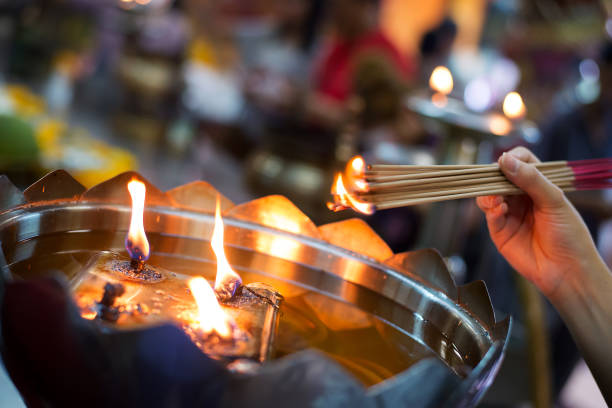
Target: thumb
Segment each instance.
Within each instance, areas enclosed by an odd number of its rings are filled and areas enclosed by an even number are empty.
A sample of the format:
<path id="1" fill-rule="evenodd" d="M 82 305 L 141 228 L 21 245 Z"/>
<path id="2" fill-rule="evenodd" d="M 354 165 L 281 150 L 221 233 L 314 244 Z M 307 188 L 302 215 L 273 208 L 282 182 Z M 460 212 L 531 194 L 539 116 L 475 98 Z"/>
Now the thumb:
<path id="1" fill-rule="evenodd" d="M 509 180 L 526 193 L 532 200 L 537 207 L 546 208 L 557 207 L 563 204 L 564 198 L 563 192 L 555 185 L 551 182 L 532 164 L 526 163 L 518 159 L 510 153 L 505 153 L 500 157 L 499 164 L 501 170 Z"/>

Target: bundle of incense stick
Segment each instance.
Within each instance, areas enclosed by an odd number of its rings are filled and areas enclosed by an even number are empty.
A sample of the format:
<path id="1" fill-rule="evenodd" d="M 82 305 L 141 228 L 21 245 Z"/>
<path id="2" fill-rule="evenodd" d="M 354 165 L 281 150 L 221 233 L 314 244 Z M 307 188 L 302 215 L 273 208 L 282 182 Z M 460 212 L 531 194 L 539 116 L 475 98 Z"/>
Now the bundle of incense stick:
<path id="1" fill-rule="evenodd" d="M 385 209 L 450 200 L 488 195 L 505 195 L 522 194 L 521 190 L 508 180 L 499 168 L 498 164 L 482 165 L 442 165 L 424 166 L 402 165 L 366 165 L 362 158 L 358 156 L 348 162 L 345 172 L 337 176 L 331 191 L 335 201 L 327 206 L 334 211 L 350 208 L 369 214 L 378 209 Z M 612 188 L 612 158 L 586 160 L 545 162 L 534 164 L 548 179 L 564 191 L 589 190 Z"/>

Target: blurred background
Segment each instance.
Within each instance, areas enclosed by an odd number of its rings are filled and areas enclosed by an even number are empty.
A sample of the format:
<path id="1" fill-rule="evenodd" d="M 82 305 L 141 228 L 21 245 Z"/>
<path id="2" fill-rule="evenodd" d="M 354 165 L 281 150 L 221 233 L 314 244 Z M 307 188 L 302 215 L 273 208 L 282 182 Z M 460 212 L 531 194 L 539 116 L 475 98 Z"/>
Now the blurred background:
<path id="1" fill-rule="evenodd" d="M 355 216 L 351 213 L 331 213 L 325 206 L 333 176 L 354 154 L 362 154 L 368 162 L 406 164 L 491 163 L 505 150 L 518 145 L 529 146 L 543 161 L 612 157 L 612 2 L 589 0 L 0 0 L 0 171 L 23 189 L 52 169 L 65 168 L 87 188 L 126 170 L 137 170 L 163 191 L 197 179 L 208 181 L 229 198 L 238 203 L 269 194 L 284 194 L 318 224 Z M 511 313 L 516 318 L 503 370 L 481 405 L 485 407 L 606 407 L 568 332 L 550 305 L 497 255 L 473 199 L 384 211 L 364 219 L 398 252 L 426 247 L 439 248 L 458 282 L 485 279 L 499 317 Z M 600 193 L 570 195 L 583 216 L 608 264 L 612 264 L 612 197 Z M 0 379 L 0 406 L 22 406 L 8 379 Z"/>

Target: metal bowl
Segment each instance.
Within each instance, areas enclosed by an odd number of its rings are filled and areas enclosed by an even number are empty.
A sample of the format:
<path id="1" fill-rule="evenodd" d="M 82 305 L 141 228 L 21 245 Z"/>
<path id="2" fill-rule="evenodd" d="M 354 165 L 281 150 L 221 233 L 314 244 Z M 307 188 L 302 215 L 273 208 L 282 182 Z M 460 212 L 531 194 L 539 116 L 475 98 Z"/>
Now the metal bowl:
<path id="1" fill-rule="evenodd" d="M 368 389 L 370 394 L 379 394 L 386 402 L 414 392 L 425 401 L 435 396 L 447 406 L 469 406 L 477 401 L 493 380 L 501 363 L 510 328 L 510 318 L 497 322 L 483 281 L 456 287 L 441 257 L 435 250 L 424 250 L 393 255 L 385 260 L 371 250 L 381 240 L 357 221 L 351 220 L 317 228 L 296 208 L 280 197 L 269 197 L 237 206 L 226 201 L 225 222 L 225 245 L 229 261 L 240 273 L 274 285 L 284 285 L 317 294 L 341 304 L 355 307 L 427 350 L 435 358 L 416 361 L 404 371 Z M 59 269 L 69 276 L 77 272 L 87 260 L 87 256 L 105 250 L 122 250 L 131 211 L 125 191 L 125 179 L 141 176 L 134 173 L 121 175 L 87 191 L 63 171 L 45 177 L 21 194 L 4 178 L 0 178 L 0 193 L 4 198 L 4 209 L 0 208 L 0 238 L 7 271 L 28 279 L 47 269 Z M 151 260 L 190 275 L 215 263 L 208 242 L 212 233 L 214 217 L 207 202 L 196 209 L 193 196 L 185 203 L 185 191 L 196 185 L 185 186 L 163 193 L 149 183 L 144 223 L 154 255 Z M 290 221 L 287 232 L 282 219 L 269 220 L 279 211 Z M 357 244 L 350 244 L 359 233 L 365 237 Z M 342 247 L 361 248 L 368 256 Z"/>

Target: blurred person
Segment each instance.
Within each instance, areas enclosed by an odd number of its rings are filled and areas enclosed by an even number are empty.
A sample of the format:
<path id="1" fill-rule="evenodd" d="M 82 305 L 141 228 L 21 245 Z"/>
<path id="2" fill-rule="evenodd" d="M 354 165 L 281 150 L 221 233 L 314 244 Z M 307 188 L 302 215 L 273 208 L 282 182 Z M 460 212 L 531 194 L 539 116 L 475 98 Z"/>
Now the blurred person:
<path id="1" fill-rule="evenodd" d="M 328 38 L 317 52 L 317 57 L 310 78 L 311 90 L 302 92 L 297 91 L 277 92 L 275 97 L 268 100 L 271 108 L 291 110 L 302 113 L 322 127 L 334 128 L 340 124 L 352 109 L 350 99 L 356 92 L 356 78 L 360 72 L 371 71 L 373 62 L 377 64 L 378 75 L 393 76 L 398 83 L 411 79 L 414 71 L 413 64 L 407 60 L 381 31 L 378 26 L 378 14 L 379 2 L 375 0 L 334 0 L 327 5 L 330 33 Z M 281 19 L 280 27 L 284 27 L 283 18 L 292 17 L 287 21 L 294 27 L 309 27 L 299 23 L 295 16 L 302 15 L 303 7 L 284 5 L 280 10 L 287 9 L 293 11 L 280 13 Z M 307 31 L 302 33 L 304 42 L 313 35 Z M 296 32 L 292 30 L 284 30 L 285 35 Z M 310 2 L 311 12 L 316 3 Z M 289 3 L 300 2 L 293 0 Z"/>
<path id="2" fill-rule="evenodd" d="M 308 85 L 311 69 L 311 64 L 318 40 L 319 28 L 322 18 L 323 0 L 276 0 L 272 11 L 275 21 L 272 28 L 259 35 L 254 35 L 250 33 L 241 35 L 242 52 L 247 71 L 244 86 L 244 93 L 248 100 L 262 110 L 288 109 L 300 92 L 304 91 Z"/>
<path id="3" fill-rule="evenodd" d="M 412 79 L 414 74 L 414 64 L 403 55 L 398 50 L 380 29 L 378 23 L 379 0 L 335 0 L 330 3 L 330 21 L 332 37 L 322 52 L 322 57 L 314 73 L 313 82 L 314 91 L 308 99 L 306 104 L 307 112 L 321 122 L 333 125 L 341 122 L 352 109 L 349 99 L 355 94 L 355 84 L 360 65 L 365 60 L 376 61 L 379 65 L 379 71 L 386 71 L 387 76 L 394 76 L 398 83 Z"/>
<path id="4" fill-rule="evenodd" d="M 420 79 L 426 82 L 431 74 L 435 67 L 441 65 L 448 66 L 453 44 L 457 34 L 457 27 L 453 20 L 447 17 L 440 24 L 426 32 L 423 36 L 420 42 L 419 47 L 421 57 L 420 64 Z"/>
<path id="5" fill-rule="evenodd" d="M 500 196 L 477 197 L 477 204 L 485 214 L 490 236 L 498 250 L 515 270 L 533 283 L 557 310 L 568 327 L 608 404 L 612 404 L 612 368 L 609 355 L 609 345 L 612 341 L 612 303 L 608 298 L 612 292 L 612 275 L 599 253 L 583 220 L 562 191 L 541 174 L 533 164 L 539 162 L 538 158 L 525 148 L 518 147 L 503 155 L 499 160 L 500 168 L 508 179 L 524 191 L 525 195 L 504 197 Z"/>

